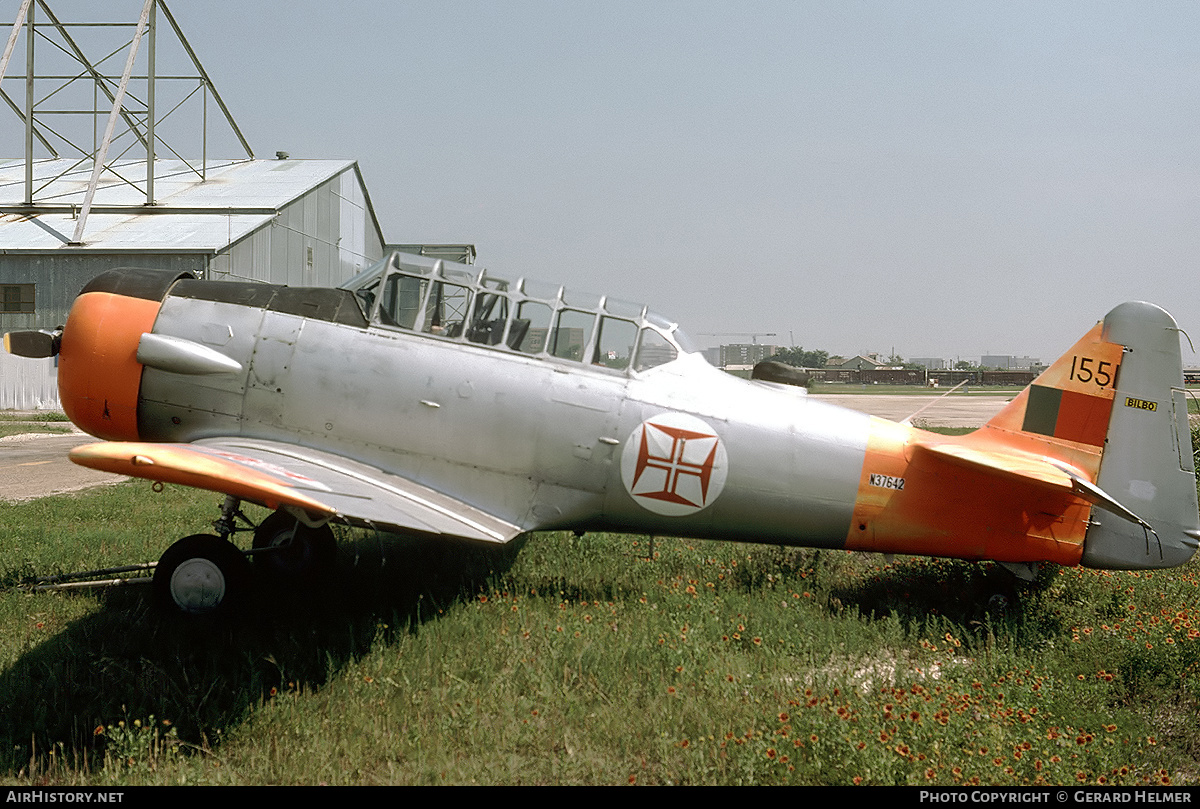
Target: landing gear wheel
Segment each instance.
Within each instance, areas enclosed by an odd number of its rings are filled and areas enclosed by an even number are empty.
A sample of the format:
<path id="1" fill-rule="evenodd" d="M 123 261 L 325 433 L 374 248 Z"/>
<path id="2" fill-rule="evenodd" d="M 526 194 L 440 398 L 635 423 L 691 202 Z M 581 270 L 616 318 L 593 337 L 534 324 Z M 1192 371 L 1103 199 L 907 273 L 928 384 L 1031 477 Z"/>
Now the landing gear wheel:
<path id="1" fill-rule="evenodd" d="M 153 584 L 156 597 L 162 606 L 193 615 L 209 615 L 227 612 L 243 599 L 249 587 L 251 567 L 242 552 L 225 539 L 217 536 L 200 534 L 186 537 L 177 541 L 163 553 L 155 570 Z"/>
<path id="2" fill-rule="evenodd" d="M 254 554 L 254 569 L 274 584 L 314 584 L 331 571 L 336 561 L 336 542 L 331 528 L 327 525 L 316 528 L 309 527 L 287 512 L 280 510 L 267 517 L 254 532 L 253 548 L 260 553 Z"/>

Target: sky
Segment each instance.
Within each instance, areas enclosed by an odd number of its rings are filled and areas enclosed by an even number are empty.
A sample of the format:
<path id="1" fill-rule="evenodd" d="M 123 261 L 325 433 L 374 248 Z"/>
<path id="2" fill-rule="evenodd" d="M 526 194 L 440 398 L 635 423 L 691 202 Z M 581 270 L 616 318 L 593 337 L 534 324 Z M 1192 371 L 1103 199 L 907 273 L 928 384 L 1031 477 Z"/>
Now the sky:
<path id="1" fill-rule="evenodd" d="M 479 264 L 500 277 L 527 276 L 650 305 L 678 322 L 703 345 L 749 341 L 740 334 L 774 332 L 758 340 L 827 351 L 976 360 L 982 353 L 1055 358 L 1122 300 L 1149 300 L 1171 311 L 1200 347 L 1200 4 L 1189 2 L 885 2 L 873 0 L 604 1 L 169 0 L 168 4 L 257 156 L 357 160 L 386 238 L 390 243 L 475 243 Z M 82 19 L 90 5 L 80 0 L 49 0 L 60 19 Z M 108 0 L 110 13 L 136 20 L 140 0 Z M 3 23 L 15 18 L 18 0 L 4 0 Z M 1184 340 L 1184 365 L 1200 363 Z"/>

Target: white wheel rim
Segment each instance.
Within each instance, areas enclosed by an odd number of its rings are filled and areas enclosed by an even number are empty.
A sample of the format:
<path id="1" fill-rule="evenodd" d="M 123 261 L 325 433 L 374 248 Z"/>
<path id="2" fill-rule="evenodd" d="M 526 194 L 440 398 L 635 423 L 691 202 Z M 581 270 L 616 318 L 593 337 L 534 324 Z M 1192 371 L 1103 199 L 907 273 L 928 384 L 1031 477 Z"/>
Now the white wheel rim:
<path id="1" fill-rule="evenodd" d="M 219 606 L 224 599 L 226 586 L 225 577 L 217 564 L 205 558 L 191 558 L 182 562 L 171 575 L 170 590 L 173 600 L 182 611 L 190 613 L 202 613 L 211 611 Z"/>

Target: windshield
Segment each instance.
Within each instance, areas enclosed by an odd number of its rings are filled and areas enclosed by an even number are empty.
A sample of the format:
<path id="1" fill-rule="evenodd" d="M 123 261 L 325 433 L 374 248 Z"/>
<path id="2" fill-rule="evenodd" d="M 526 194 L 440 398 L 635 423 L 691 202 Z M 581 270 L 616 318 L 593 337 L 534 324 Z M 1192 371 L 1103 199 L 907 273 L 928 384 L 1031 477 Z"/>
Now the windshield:
<path id="1" fill-rule="evenodd" d="M 468 265 L 393 252 L 341 285 L 352 292 L 372 325 L 410 331 L 610 369 L 644 371 L 697 350 L 675 322 L 648 311 L 644 305 L 524 279 L 511 283 Z"/>

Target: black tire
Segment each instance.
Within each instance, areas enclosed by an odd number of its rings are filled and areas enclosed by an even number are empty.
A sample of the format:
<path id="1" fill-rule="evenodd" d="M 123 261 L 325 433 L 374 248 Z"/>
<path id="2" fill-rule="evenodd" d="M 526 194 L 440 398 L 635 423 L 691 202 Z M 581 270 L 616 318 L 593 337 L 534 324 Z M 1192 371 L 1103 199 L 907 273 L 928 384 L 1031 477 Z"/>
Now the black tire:
<path id="1" fill-rule="evenodd" d="M 249 589 L 251 574 L 249 562 L 240 550 L 219 536 L 199 534 L 186 537 L 172 544 L 160 558 L 153 577 L 153 586 L 158 603 L 165 608 L 191 615 L 211 615 L 228 613 L 243 601 Z"/>
<path id="2" fill-rule="evenodd" d="M 336 542 L 332 529 L 327 524 L 317 528 L 306 526 L 289 513 L 279 510 L 267 517 L 256 529 L 252 547 L 259 552 L 253 555 L 255 570 L 272 584 L 315 584 L 327 578 L 334 567 L 336 559 Z"/>

